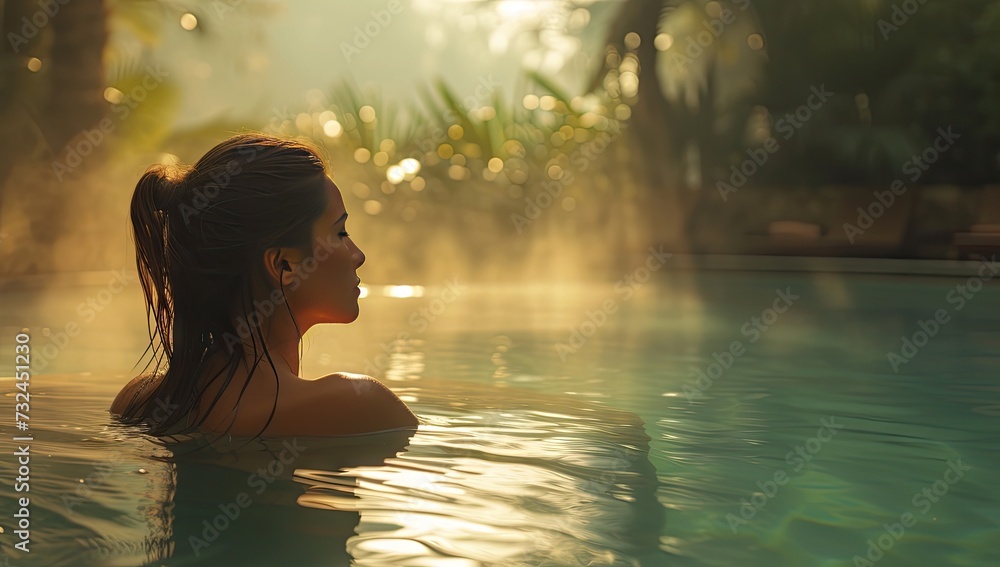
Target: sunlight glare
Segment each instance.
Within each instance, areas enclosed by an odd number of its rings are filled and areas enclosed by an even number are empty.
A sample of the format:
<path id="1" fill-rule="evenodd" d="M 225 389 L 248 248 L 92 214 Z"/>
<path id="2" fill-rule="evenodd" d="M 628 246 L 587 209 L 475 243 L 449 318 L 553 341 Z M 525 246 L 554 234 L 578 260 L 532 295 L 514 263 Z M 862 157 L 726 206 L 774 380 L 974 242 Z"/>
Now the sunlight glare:
<path id="1" fill-rule="evenodd" d="M 383 291 L 383 295 L 396 298 L 401 298 L 422 297 L 424 294 L 424 290 L 423 286 L 402 285 L 389 285 L 384 287 Z"/>

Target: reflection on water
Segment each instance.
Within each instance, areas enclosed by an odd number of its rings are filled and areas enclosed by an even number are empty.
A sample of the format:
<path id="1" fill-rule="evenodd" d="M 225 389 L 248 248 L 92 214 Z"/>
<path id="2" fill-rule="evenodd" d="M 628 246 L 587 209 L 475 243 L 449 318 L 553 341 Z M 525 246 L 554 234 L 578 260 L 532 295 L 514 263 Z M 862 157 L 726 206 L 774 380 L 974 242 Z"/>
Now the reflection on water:
<path id="1" fill-rule="evenodd" d="M 175 453 L 168 466 L 174 473 L 172 486 L 163 492 L 156 505 L 172 511 L 168 535 L 173 545 L 168 564 L 290 564 L 294 565 L 347 564 L 350 559 L 344 541 L 353 534 L 358 522 L 357 514 L 325 513 L 296 506 L 296 500 L 304 490 L 292 480 L 294 472 L 305 467 L 320 467 L 338 470 L 342 467 L 384 466 L 385 460 L 404 450 L 412 432 L 391 432 L 343 440 L 306 438 L 258 441 L 249 444 L 241 439 L 225 440 L 194 450 L 195 441 L 172 448 Z"/>
<path id="2" fill-rule="evenodd" d="M 32 382 L 32 563 L 13 555 L 12 565 L 350 565 L 653 565 L 709 566 L 808 565 L 846 567 L 905 512 L 917 519 L 876 565 L 1000 565 L 996 435 L 1000 294 L 987 287 L 897 374 L 885 355 L 944 299 L 954 280 L 923 281 L 793 274 L 696 274 L 692 286 L 646 285 L 564 362 L 554 346 L 569 341 L 570 329 L 615 292 L 605 288 L 557 297 L 528 290 L 471 289 L 421 329 L 408 319 L 439 296 L 434 288 L 406 300 L 373 293 L 356 325 L 319 327 L 306 338 L 304 367 L 312 376 L 338 369 L 363 371 L 367 360 L 423 420 L 419 430 L 351 439 L 296 439 L 246 445 L 236 438 L 190 453 L 188 445 L 167 449 L 108 423 L 106 408 L 126 377 L 107 374 L 39 374 Z M 111 368 L 129 365 L 142 345 L 99 343 L 115 335 L 129 342 L 143 330 L 138 325 L 122 335 L 110 319 L 75 338 L 51 368 L 96 368 L 95 355 Z M 754 342 L 740 330 L 773 303 L 777 286 L 802 297 Z M 746 351 L 693 400 L 685 390 L 735 339 L 745 342 Z M 928 508 L 913 503 L 914 494 L 934 485 L 959 460 L 970 469 Z M 9 330 L 22 305 L 9 301 L 0 321 Z M 9 482 L 0 484 L 2 509 L 12 509 L 15 495 Z M 14 390 L 5 382 L 0 413 L 11 415 Z M 8 421 L 0 420 L 0 448 L 7 453 L 12 432 Z M 826 442 L 817 435 L 824 419 L 837 425 Z M 13 478 L 13 461 L 0 458 L 0 477 Z M 780 471 L 789 477 L 778 489 L 767 484 Z M 10 539 L 0 538 L 4 554 L 11 554 Z"/>
<path id="3" fill-rule="evenodd" d="M 414 435 L 395 433 L 375 444 L 340 446 L 335 442 L 304 438 L 298 444 L 309 446 L 294 463 L 294 482 L 266 489 L 268 512 L 254 506 L 246 511 L 255 515 L 235 533 L 227 532 L 226 557 L 239 547 L 248 559 L 273 555 L 274 560 L 288 560 L 290 554 L 307 565 L 329 557 L 353 558 L 357 565 L 539 565 L 638 564 L 643 555 L 656 554 L 664 515 L 656 500 L 656 473 L 648 458 L 649 438 L 635 416 L 575 402 L 571 405 L 505 399 L 501 409 L 453 391 L 446 399 L 430 400 L 430 407 L 447 408 L 449 402 L 462 398 L 465 404 L 462 410 L 421 412 L 424 423 Z M 247 466 L 222 473 L 192 469 L 187 475 L 196 495 L 185 495 L 181 485 L 174 499 L 178 507 L 215 499 L 245 482 Z M 256 535 L 261 531 L 283 535 L 281 547 Z M 202 530 L 197 514 L 185 531 Z M 184 481 L 186 463 L 178 463 L 179 481 Z M 180 531 L 175 522 L 174 538 L 181 542 Z M 288 510 L 294 502 L 304 509 Z"/>
<path id="4" fill-rule="evenodd" d="M 656 502 L 657 476 L 648 456 L 650 438 L 636 415 L 569 399 L 549 400 L 520 396 L 458 386 L 447 392 L 423 391 L 420 429 L 340 439 L 304 438 L 248 442 L 227 438 L 204 446 L 197 439 L 165 448 L 120 426 L 89 424 L 101 432 L 93 437 L 64 437 L 72 429 L 58 426 L 37 432 L 39 438 L 62 440 L 51 460 L 62 474 L 50 475 L 47 493 L 70 495 L 69 509 L 56 498 L 41 500 L 37 514 L 53 521 L 39 530 L 49 564 L 203 564 L 376 565 L 641 565 L 660 553 L 658 540 L 663 524 L 663 508 Z M 83 394 L 68 380 L 58 384 L 66 402 Z M 90 477 L 91 489 L 76 496 L 78 478 Z M 49 408 L 59 407 L 58 396 L 45 402 Z"/>
<path id="5" fill-rule="evenodd" d="M 656 554 L 664 514 L 655 499 L 657 479 L 648 457 L 648 437 L 634 421 L 604 410 L 593 416 L 593 408 L 561 407 L 556 414 L 528 407 L 506 408 L 499 414 L 472 413 L 472 417 L 431 416 L 437 424 L 423 428 L 411 441 L 408 451 L 380 466 L 350 467 L 338 472 L 298 470 L 295 479 L 307 488 L 297 502 L 305 506 L 359 513 L 361 522 L 356 536 L 347 541 L 347 548 L 359 565 L 503 564 L 510 565 L 638 564 L 643 555 Z M 475 422 L 496 420 L 494 425 Z"/>

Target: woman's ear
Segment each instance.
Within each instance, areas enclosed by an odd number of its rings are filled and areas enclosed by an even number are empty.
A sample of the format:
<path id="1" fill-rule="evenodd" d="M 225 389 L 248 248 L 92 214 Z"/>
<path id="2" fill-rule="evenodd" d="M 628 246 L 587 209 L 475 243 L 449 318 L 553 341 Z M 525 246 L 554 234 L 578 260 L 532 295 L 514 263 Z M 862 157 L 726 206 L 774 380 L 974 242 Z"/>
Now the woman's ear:
<path id="1" fill-rule="evenodd" d="M 289 249 L 276 247 L 265 250 L 264 255 L 264 260 L 265 268 L 272 282 L 284 286 L 290 286 L 296 277 L 292 269 L 292 260 L 290 260 L 287 253 Z"/>

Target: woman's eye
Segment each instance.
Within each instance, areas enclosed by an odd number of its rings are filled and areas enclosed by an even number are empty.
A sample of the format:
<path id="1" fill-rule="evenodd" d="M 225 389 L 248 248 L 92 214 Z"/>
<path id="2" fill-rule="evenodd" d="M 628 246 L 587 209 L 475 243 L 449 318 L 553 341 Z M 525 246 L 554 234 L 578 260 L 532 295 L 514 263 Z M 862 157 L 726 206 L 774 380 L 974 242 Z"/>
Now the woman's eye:
<path id="1" fill-rule="evenodd" d="M 342 237 L 346 237 L 351 236 L 345 230 L 344 232 L 341 232 L 338 234 Z"/>

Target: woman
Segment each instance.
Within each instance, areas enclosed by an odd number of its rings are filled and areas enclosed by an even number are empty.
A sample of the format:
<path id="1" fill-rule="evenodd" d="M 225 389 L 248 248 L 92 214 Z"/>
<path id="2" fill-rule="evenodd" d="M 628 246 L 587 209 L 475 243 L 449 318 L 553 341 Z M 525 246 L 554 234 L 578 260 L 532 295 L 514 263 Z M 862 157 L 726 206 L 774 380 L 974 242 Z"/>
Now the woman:
<path id="1" fill-rule="evenodd" d="M 347 212 L 341 195 L 316 148 L 306 143 L 254 133 L 233 136 L 210 150 L 191 168 L 150 167 L 138 182 L 130 206 L 138 270 L 147 305 L 153 372 L 133 379 L 118 395 L 109 409 L 123 422 L 148 424 L 150 434 L 163 436 L 201 431 L 251 437 L 318 436 L 357 434 L 417 426 L 416 416 L 389 389 L 371 377 L 337 372 L 314 381 L 300 378 L 298 348 L 302 335 L 316 323 L 350 323 L 358 317 L 359 280 L 356 271 L 366 259 L 345 230 Z"/>

